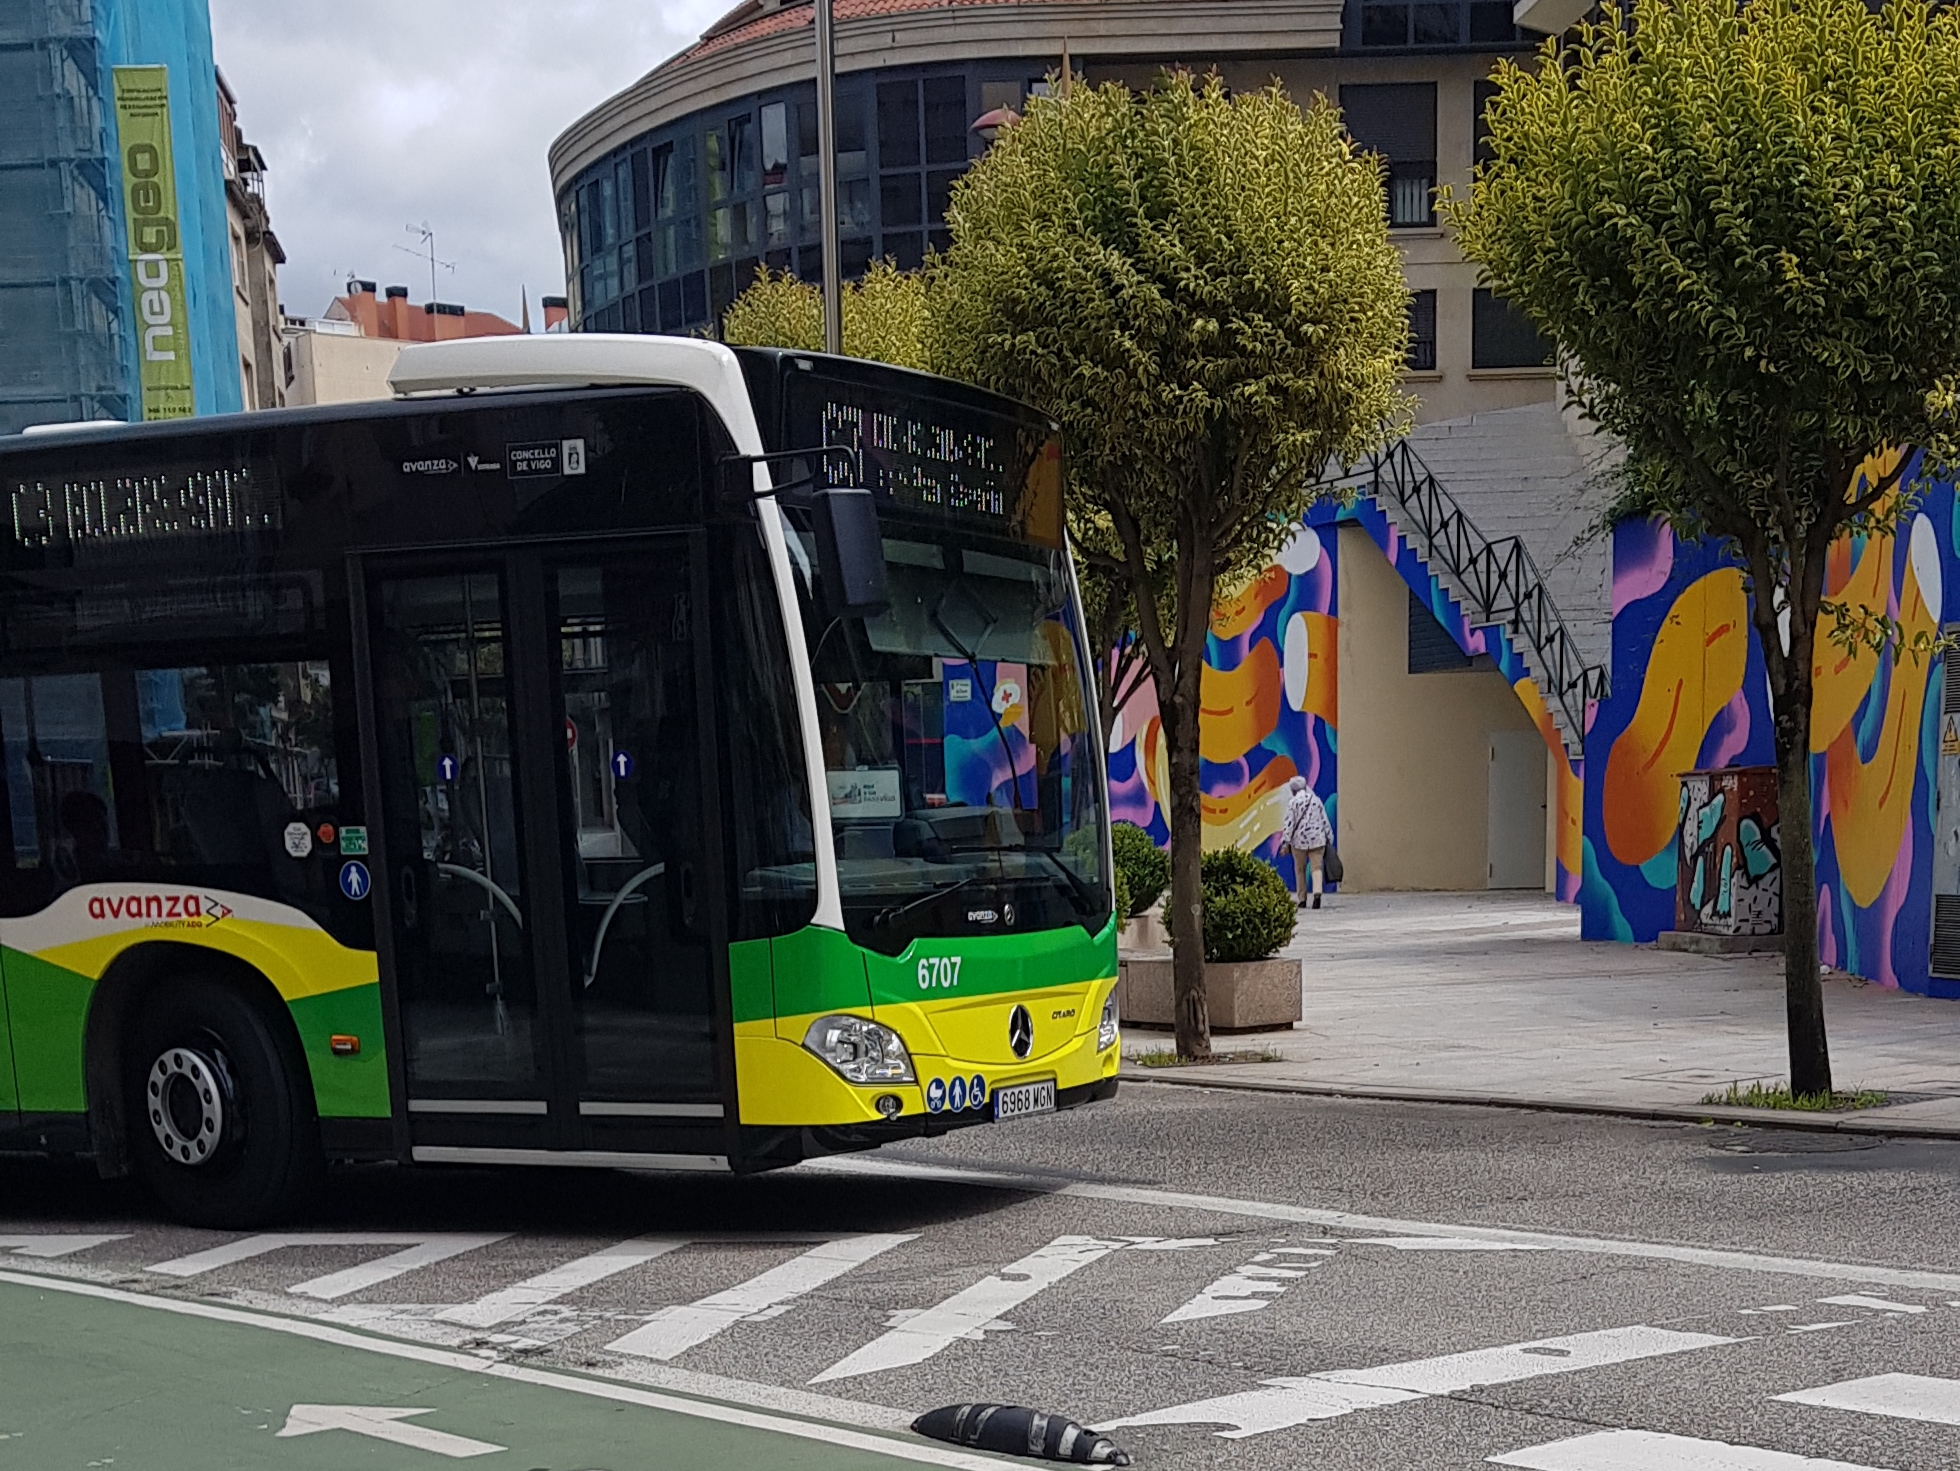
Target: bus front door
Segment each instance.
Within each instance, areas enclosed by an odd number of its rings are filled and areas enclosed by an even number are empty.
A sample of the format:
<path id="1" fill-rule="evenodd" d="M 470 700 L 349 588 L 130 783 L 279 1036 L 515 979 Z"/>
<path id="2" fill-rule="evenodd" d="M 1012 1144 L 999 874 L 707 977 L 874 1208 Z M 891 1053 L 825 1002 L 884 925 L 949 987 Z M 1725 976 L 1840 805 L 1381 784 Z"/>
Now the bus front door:
<path id="1" fill-rule="evenodd" d="M 673 536 L 579 552 L 517 551 L 467 563 L 368 570 L 374 749 L 381 772 L 382 882 L 404 1056 L 410 1136 L 419 1158 L 461 1159 L 504 1148 L 724 1155 L 720 922 L 708 715 L 697 693 L 705 684 L 700 561 L 689 538 Z"/>

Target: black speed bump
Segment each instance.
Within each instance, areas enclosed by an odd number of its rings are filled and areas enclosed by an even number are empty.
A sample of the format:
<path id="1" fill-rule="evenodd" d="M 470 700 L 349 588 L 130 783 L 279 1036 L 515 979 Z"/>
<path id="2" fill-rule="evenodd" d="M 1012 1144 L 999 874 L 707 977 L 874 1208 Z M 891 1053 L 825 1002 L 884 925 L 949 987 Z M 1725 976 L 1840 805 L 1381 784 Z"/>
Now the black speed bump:
<path id="1" fill-rule="evenodd" d="M 1108 1438 L 1062 1415 L 1051 1415 L 1027 1407 L 990 1404 L 967 1404 L 942 1407 L 918 1416 L 910 1428 L 928 1438 L 985 1450 L 1076 1464 L 1127 1467 L 1132 1459 Z"/>

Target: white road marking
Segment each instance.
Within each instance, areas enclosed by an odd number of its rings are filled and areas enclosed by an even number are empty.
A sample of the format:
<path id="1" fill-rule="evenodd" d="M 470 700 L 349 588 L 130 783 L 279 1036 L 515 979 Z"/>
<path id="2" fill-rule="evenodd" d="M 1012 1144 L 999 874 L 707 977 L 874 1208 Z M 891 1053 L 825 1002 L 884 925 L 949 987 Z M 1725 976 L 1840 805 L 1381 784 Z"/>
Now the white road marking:
<path id="1" fill-rule="evenodd" d="M 500 1240 L 505 1234 L 425 1233 L 324 1233 L 259 1234 L 204 1251 L 150 1266 L 148 1272 L 186 1279 L 282 1249 L 316 1246 L 400 1246 L 406 1249 L 347 1269 L 296 1284 L 287 1290 L 295 1294 L 326 1300 L 336 1299 Z"/>
<path id="2" fill-rule="evenodd" d="M 1304 1377 L 1263 1380 L 1260 1388 L 1102 1423 L 1102 1430 L 1132 1425 L 1222 1424 L 1234 1427 L 1217 1433 L 1224 1438 L 1238 1439 L 1403 1400 L 1460 1393 L 1482 1385 L 1507 1383 L 1730 1344 L 1745 1340 L 1633 1325 L 1363 1369 L 1327 1371 Z"/>
<path id="3" fill-rule="evenodd" d="M 1919 1314 L 1928 1311 L 1924 1306 L 1898 1302 L 1887 1299 L 1857 1294 L 1848 1294 L 1817 1299 L 1821 1303 L 1832 1305 L 1864 1308 L 1879 1311 L 1903 1314 Z"/>
<path id="4" fill-rule="evenodd" d="M 292 1407 L 286 1422 L 275 1438 L 292 1438 L 338 1430 L 455 1459 L 471 1458 L 504 1451 L 507 1447 L 408 1423 L 407 1418 L 433 1413 L 433 1409 L 366 1406 L 297 1404 Z"/>
<path id="5" fill-rule="evenodd" d="M 1960 1425 L 1960 1381 L 1893 1372 L 1773 1397 L 1780 1401 L 1939 1424 Z"/>
<path id="6" fill-rule="evenodd" d="M 1353 1244 L 1389 1247 L 1402 1251 L 1465 1252 L 1541 1251 L 1551 1249 L 1541 1244 L 1460 1237 L 1391 1237 L 1357 1238 Z"/>
<path id="7" fill-rule="evenodd" d="M 1616 1430 L 1590 1434 L 1487 1458 L 1488 1463 L 1540 1471 L 1885 1471 L 1875 1467 L 1751 1447 L 1638 1430 Z"/>
<path id="8" fill-rule="evenodd" d="M 742 1426 L 901 1460 L 968 1471 L 1000 1471 L 1001 1461 L 937 1445 L 904 1440 L 732 1405 L 662 1393 L 615 1382 L 504 1363 L 465 1352 L 372 1337 L 304 1318 L 282 1317 L 208 1303 L 162 1297 L 44 1275 L 0 1271 L 0 1283 L 42 1291 L 61 1292 L 184 1316 L 257 1328 L 343 1348 L 591 1397 L 619 1404 L 630 1404 L 723 1424 Z"/>
<path id="9" fill-rule="evenodd" d="M 0 1249 L 16 1255 L 40 1259 L 53 1259 L 79 1252 L 114 1241 L 127 1239 L 127 1233 L 111 1234 L 0 1234 Z"/>
<path id="10" fill-rule="evenodd" d="M 1294 1261 L 1295 1253 L 1304 1255 L 1307 1249 L 1292 1249 L 1286 1257 L 1276 1252 L 1260 1252 L 1252 1260 L 1208 1285 L 1198 1294 L 1160 1320 L 1162 1324 L 1257 1312 L 1320 1263 Z"/>
<path id="11" fill-rule="evenodd" d="M 742 1320 L 775 1315 L 797 1299 L 884 1252 L 916 1238 L 916 1233 L 870 1233 L 827 1241 L 739 1285 L 689 1304 L 664 1308 L 641 1327 L 605 1346 L 609 1351 L 668 1362 Z"/>
<path id="12" fill-rule="evenodd" d="M 812 1384 L 913 1365 L 933 1357 L 958 1340 L 976 1335 L 986 1326 L 1050 1286 L 1127 1244 L 1122 1240 L 1069 1235 L 1061 1237 L 891 1329 L 812 1378 Z"/>
<path id="13" fill-rule="evenodd" d="M 516 1319 L 565 1295 L 651 1261 L 686 1244 L 686 1238 L 649 1236 L 625 1241 L 567 1263 L 473 1302 L 444 1310 L 436 1315 L 440 1320 L 471 1327 L 488 1328 Z"/>
<path id="14" fill-rule="evenodd" d="M 1854 1326 L 1863 1320 L 1835 1320 L 1794 1325 L 1785 1331 L 1790 1334 L 1817 1332 L 1847 1326 Z"/>

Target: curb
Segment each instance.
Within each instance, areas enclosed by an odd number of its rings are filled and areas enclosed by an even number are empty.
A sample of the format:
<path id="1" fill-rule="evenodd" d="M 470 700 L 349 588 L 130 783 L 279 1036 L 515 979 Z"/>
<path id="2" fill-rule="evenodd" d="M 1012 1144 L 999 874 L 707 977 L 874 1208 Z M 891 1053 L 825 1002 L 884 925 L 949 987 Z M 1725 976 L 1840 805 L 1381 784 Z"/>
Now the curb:
<path id="1" fill-rule="evenodd" d="M 1862 1116 L 1712 1105 L 1700 1106 L 1620 1104 L 1421 1089 L 1216 1076 L 1142 1076 L 1127 1067 L 1120 1074 L 1126 1086 L 1155 1085 L 1352 1099 L 1511 1109 L 1696 1124 L 1727 1123 L 1810 1132 L 1953 1140 L 1960 1140 L 1960 1126 Z"/>

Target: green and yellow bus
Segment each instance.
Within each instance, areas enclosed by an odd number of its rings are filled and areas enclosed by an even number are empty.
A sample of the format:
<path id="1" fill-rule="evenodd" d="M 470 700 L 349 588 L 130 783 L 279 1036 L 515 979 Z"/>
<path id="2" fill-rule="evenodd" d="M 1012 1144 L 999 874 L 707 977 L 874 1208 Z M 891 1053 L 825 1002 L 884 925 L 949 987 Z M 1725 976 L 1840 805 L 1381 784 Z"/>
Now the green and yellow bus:
<path id="1" fill-rule="evenodd" d="M 155 424 L 62 426 L 0 440 L 0 476 L 11 511 L 0 589 L 0 1098 L 0 1149 L 90 1154 L 105 1175 L 133 1172 L 182 1220 L 244 1226 L 296 1209 L 329 1160 L 751 1171 L 1111 1096 L 1117 1081 L 1116 959 L 1104 763 L 1062 510 L 1061 444 L 1054 425 L 1024 406 L 931 377 L 852 361 L 659 337 L 555 335 L 411 345 L 398 358 L 390 400 Z"/>

